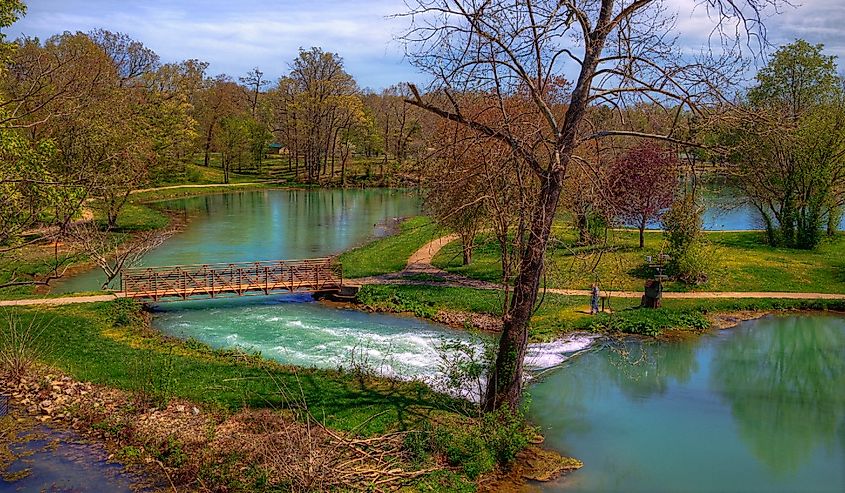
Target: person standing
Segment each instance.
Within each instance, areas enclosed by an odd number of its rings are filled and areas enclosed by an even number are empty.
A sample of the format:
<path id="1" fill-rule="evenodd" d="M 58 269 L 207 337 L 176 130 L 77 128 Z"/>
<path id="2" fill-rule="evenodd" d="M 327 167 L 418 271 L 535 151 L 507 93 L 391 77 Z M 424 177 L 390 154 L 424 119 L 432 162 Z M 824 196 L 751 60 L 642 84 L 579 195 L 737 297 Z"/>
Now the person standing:
<path id="1" fill-rule="evenodd" d="M 598 284 L 594 282 L 591 287 L 591 305 L 590 314 L 593 315 L 597 314 L 599 311 L 599 291 Z"/>

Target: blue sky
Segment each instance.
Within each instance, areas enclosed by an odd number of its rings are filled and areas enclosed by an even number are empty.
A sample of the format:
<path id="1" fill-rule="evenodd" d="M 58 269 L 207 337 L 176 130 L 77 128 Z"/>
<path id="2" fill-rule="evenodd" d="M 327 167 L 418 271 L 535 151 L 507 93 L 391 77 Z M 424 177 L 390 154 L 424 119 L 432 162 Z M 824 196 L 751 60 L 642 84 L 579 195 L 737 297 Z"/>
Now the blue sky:
<path id="1" fill-rule="evenodd" d="M 344 59 L 348 70 L 362 86 L 377 89 L 402 81 L 422 82 L 426 79 L 403 59 L 403 49 L 394 39 L 406 26 L 407 20 L 388 17 L 405 9 L 403 0 L 55 0 L 28 0 L 28 15 L 9 29 L 10 38 L 24 35 L 44 37 L 63 31 L 87 31 L 98 27 L 126 33 L 155 50 L 165 62 L 196 58 L 210 62 L 210 73 L 226 73 L 236 77 L 257 66 L 274 79 L 286 72 L 299 47 L 321 46 L 324 50 L 338 52 Z M 785 8 L 783 13 L 770 19 L 767 24 L 771 41 L 778 44 L 802 37 L 813 43 L 824 42 L 828 52 L 839 56 L 841 69 L 845 64 L 845 0 L 804 0 L 797 8 Z M 677 27 L 681 34 L 681 42 L 695 49 L 703 43 L 711 27 L 703 10 L 694 8 L 697 0 L 666 0 L 669 8 L 679 13 Z"/>

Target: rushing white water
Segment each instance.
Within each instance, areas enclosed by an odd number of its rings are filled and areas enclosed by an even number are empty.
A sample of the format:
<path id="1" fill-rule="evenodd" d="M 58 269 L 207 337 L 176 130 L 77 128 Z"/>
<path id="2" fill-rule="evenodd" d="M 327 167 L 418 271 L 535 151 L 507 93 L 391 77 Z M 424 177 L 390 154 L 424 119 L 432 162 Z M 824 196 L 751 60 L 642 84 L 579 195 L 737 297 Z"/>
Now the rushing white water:
<path id="1" fill-rule="evenodd" d="M 525 366 L 531 370 L 546 370 L 560 365 L 572 356 L 590 347 L 599 336 L 594 334 L 582 333 L 574 333 L 553 342 L 545 343 L 530 344 L 526 355 Z"/>
<path id="2" fill-rule="evenodd" d="M 292 365 L 323 368 L 358 367 L 387 377 L 421 380 L 441 390 L 449 390 L 444 380 L 449 358 L 441 348 L 445 344 L 460 342 L 467 352 L 480 356 L 485 345 L 492 343 L 492 335 L 475 334 L 411 317 L 369 313 L 348 309 L 338 309 L 314 302 L 307 295 L 283 296 L 169 303 L 157 305 L 154 325 L 166 333 L 182 338 L 193 338 L 216 348 L 238 348 L 248 352 L 260 352 L 262 356 Z M 527 369 L 540 370 L 559 365 L 573 354 L 589 346 L 596 337 L 588 334 L 577 334 L 565 339 L 549 343 L 530 345 L 526 362 Z M 466 397 L 477 398 L 477 393 L 469 389 Z"/>

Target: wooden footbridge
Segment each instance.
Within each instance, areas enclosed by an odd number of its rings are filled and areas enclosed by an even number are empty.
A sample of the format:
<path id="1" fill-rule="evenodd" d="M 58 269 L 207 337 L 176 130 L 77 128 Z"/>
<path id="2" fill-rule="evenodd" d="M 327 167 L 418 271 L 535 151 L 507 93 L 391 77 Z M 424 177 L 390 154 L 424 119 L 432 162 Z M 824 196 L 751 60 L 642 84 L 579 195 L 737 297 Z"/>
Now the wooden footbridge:
<path id="1" fill-rule="evenodd" d="M 190 265 L 123 269 L 121 276 L 121 290 L 126 297 L 158 301 L 166 299 L 185 299 L 198 297 L 241 296 L 252 294 L 269 294 L 283 292 L 306 292 L 319 293 L 340 291 L 343 286 L 342 266 L 335 258 L 327 258 Z"/>

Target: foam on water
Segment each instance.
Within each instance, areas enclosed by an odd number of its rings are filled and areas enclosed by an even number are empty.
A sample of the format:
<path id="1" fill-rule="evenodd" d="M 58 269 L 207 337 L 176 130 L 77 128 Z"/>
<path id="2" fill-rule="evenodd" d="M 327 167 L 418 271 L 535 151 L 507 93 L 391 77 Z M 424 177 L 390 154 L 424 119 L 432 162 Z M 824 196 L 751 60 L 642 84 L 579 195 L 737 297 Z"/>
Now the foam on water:
<path id="1" fill-rule="evenodd" d="M 598 337 L 596 334 L 576 333 L 555 341 L 547 343 L 530 344 L 527 351 L 525 362 L 526 367 L 535 370 L 543 370 L 559 366 L 574 354 L 589 348 Z"/>
<path id="2" fill-rule="evenodd" d="M 422 380 L 437 388 L 445 390 L 439 347 L 445 341 L 461 341 L 481 353 L 481 345 L 492 336 L 479 336 L 415 318 L 331 308 L 299 296 L 291 296 L 165 304 L 157 306 L 153 324 L 163 331 L 178 337 L 193 337 L 213 347 L 238 347 L 247 351 L 256 351 L 283 363 L 309 367 L 329 368 L 362 366 L 388 377 Z M 575 334 L 555 342 L 529 345 L 526 366 L 529 370 L 542 370 L 559 365 L 573 354 L 590 346 L 597 336 L 587 334 Z"/>

